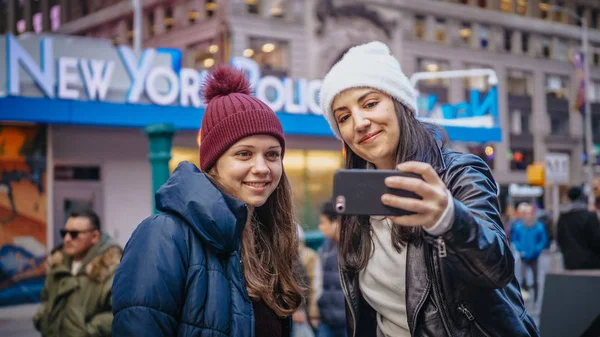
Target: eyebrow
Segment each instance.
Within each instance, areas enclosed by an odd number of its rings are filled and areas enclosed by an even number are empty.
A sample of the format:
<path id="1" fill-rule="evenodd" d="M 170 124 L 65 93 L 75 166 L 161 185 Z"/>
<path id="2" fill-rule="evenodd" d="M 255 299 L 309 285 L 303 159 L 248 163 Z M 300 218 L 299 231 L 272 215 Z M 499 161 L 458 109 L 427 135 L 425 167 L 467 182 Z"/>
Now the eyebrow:
<path id="1" fill-rule="evenodd" d="M 253 145 L 247 144 L 240 144 L 232 147 L 233 149 L 242 148 L 248 148 L 253 149 L 257 148 Z M 280 146 L 282 145 L 272 145 L 274 146 L 270 146 L 269 149 L 283 148 Z"/>
<path id="2" fill-rule="evenodd" d="M 361 102 L 368 96 L 372 94 L 378 94 L 378 92 L 374 90 L 372 90 L 360 96 L 357 101 L 358 102 L 360 103 Z M 338 110 L 341 110 L 348 107 L 344 106 L 341 106 L 343 107 L 336 108 L 333 112 L 334 116 Z"/>

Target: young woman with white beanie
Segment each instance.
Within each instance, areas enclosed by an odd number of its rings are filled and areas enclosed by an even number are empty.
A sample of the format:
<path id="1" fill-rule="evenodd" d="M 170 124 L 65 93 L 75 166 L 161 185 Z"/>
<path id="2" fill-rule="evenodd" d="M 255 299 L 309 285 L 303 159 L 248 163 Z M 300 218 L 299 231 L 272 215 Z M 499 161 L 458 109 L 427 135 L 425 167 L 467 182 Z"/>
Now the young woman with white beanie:
<path id="1" fill-rule="evenodd" d="M 537 327 L 526 311 L 514 273 L 514 260 L 501 223 L 496 184 L 489 168 L 481 159 L 473 155 L 454 152 L 444 147 L 446 137 L 443 130 L 417 120 L 416 93 L 387 46 L 380 42 L 370 42 L 350 49 L 325 77 L 321 91 L 321 107 L 335 135 L 343 141 L 346 153 L 346 168 L 396 170 L 420 174 L 424 180 L 401 177 L 386 178 L 386 186 L 413 191 L 421 196 L 421 200 L 405 198 L 387 194 L 381 197 L 385 205 L 411 211 L 416 214 L 395 217 L 345 216 L 342 220 L 339 245 L 341 278 L 347 305 L 347 326 L 350 337 L 457 336 L 540 336 Z"/>

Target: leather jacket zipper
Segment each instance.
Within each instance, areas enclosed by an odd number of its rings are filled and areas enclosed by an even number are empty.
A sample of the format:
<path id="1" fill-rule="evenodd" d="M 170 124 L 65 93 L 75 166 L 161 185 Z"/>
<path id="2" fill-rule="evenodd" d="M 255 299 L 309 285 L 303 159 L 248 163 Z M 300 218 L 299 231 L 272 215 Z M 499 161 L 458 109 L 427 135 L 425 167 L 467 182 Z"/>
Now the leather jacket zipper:
<path id="1" fill-rule="evenodd" d="M 462 312 L 473 325 L 486 337 L 490 337 L 491 336 L 484 331 L 484 330 L 475 319 L 471 312 L 462 304 L 460 304 L 458 308 L 458 310 Z"/>
<path id="2" fill-rule="evenodd" d="M 448 337 L 452 337 L 452 333 L 450 327 L 448 323 L 448 317 L 446 317 L 447 309 L 448 308 L 444 298 L 444 296 L 440 288 L 440 281 L 437 274 L 436 269 L 436 262 L 440 262 L 434 257 L 431 257 L 433 269 L 432 271 L 433 281 L 433 287 L 434 291 L 438 298 L 440 302 L 439 304 L 440 306 L 439 310 L 443 325 Z M 438 237 L 436 241 L 438 250 L 438 259 L 446 256 L 445 244 L 442 238 Z"/>
<path id="3" fill-rule="evenodd" d="M 346 279 L 343 274 L 341 270 L 339 270 L 340 277 L 342 289 L 345 297 L 347 301 L 349 304 L 348 306 L 350 310 L 352 318 L 352 327 L 353 325 L 352 337 L 356 337 L 357 323 L 356 316 L 354 310 L 354 306 L 351 300 L 348 292 L 346 286 Z"/>

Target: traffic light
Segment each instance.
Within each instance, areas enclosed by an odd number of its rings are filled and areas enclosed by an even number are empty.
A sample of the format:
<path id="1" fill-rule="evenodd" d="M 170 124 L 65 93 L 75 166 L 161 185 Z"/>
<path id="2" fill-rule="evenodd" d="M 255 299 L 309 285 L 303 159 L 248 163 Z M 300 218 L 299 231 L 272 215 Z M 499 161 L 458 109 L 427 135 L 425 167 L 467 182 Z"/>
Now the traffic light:
<path id="1" fill-rule="evenodd" d="M 542 188 L 545 184 L 545 169 L 544 164 L 540 163 L 535 163 L 528 165 L 526 168 L 527 177 L 529 185 L 536 186 L 542 186 Z"/>

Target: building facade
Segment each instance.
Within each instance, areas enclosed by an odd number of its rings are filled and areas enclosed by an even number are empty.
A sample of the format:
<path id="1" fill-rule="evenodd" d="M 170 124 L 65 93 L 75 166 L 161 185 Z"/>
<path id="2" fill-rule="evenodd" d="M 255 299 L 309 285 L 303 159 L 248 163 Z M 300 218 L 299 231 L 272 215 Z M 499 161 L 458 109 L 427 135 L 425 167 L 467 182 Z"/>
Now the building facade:
<path id="1" fill-rule="evenodd" d="M 526 166 L 534 162 L 543 162 L 547 153 L 567 153 L 571 159 L 571 184 L 583 183 L 583 117 L 574 109 L 578 80 L 572 59 L 580 44 L 581 29 L 576 19 L 554 9 L 554 5 L 564 7 L 585 18 L 590 26 L 591 83 L 588 88 L 592 102 L 594 143 L 600 144 L 600 4 L 594 0 L 565 1 L 553 0 L 439 0 L 356 1 L 311 0 L 143 0 L 143 44 L 145 48 L 174 48 L 182 50 L 182 66 L 203 71 L 234 57 L 252 58 L 260 65 L 262 74 L 280 77 L 320 79 L 350 46 L 374 40 L 387 43 L 407 74 L 476 68 L 492 68 L 498 76 L 499 121 L 502 132 L 502 142 L 452 142 L 452 147 L 478 154 L 489 163 L 500 186 L 512 183 L 527 184 Z M 133 10 L 129 1 L 6 0 L 0 30 L 21 34 L 42 31 L 104 39 L 118 45 L 133 43 Z M 286 153 L 287 167 L 304 220 L 314 227 L 319 203 L 329 196 L 333 171 L 341 166 L 340 142 L 330 136 L 290 135 L 291 151 Z M 440 103 L 467 102 L 470 90 L 487 91 L 490 87 L 483 78 L 423 81 L 417 86 L 421 94 L 435 94 Z M 173 165 L 183 158 L 197 160 L 196 135 L 190 131 L 187 140 L 175 143 Z M 66 162 L 78 160 L 77 155 L 61 152 Z"/>

